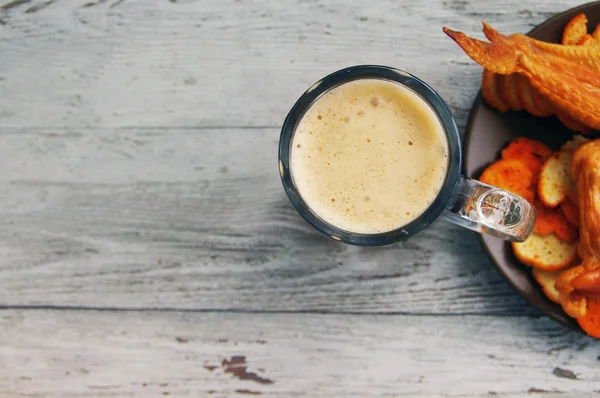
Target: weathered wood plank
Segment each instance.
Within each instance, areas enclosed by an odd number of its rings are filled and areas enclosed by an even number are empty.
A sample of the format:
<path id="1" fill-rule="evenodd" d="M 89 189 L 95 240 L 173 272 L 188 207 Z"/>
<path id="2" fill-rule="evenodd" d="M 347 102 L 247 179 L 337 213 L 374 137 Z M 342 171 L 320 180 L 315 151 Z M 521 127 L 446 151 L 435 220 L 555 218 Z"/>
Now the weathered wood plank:
<path id="1" fill-rule="evenodd" d="M 600 392 L 600 369 L 596 342 L 579 334 L 568 332 L 546 319 L 508 317 L 491 319 L 487 317 L 370 316 L 245 314 L 209 314 L 154 312 L 58 311 L 1 311 L 0 316 L 2 338 L 0 353 L 0 392 L 2 396 L 64 397 L 75 396 L 243 396 L 248 390 L 267 396 L 325 397 L 436 396 L 526 396 L 528 391 L 543 390 L 562 396 L 592 397 Z M 556 376 L 570 376 L 572 371 L 574 379 Z"/>
<path id="2" fill-rule="evenodd" d="M 462 127 L 479 82 L 480 68 L 472 62 L 440 30 L 447 25 L 480 34 L 480 20 L 484 19 L 505 32 L 525 31 L 557 12 L 578 4 L 580 0 L 553 0 L 524 3 L 518 0 L 475 1 L 445 0 L 421 2 L 409 0 L 334 1 L 205 0 L 201 1 L 135 0 L 90 1 L 86 0 L 56 1 L 24 1 L 0 11 L 0 53 L 0 123 L 4 126 L 188 126 L 277 126 L 300 94 L 315 81 L 330 72 L 349 65 L 367 63 L 391 65 L 416 73 L 437 89 L 453 108 Z"/>
<path id="3" fill-rule="evenodd" d="M 472 233 L 441 221 L 406 243 L 382 248 L 355 248 L 324 238 L 299 217 L 286 198 L 279 179 L 276 157 L 278 133 L 277 129 L 108 129 L 72 130 L 62 133 L 51 130 L 4 129 L 0 134 L 0 158 L 4 164 L 0 180 L 0 305 L 73 305 L 123 307 L 156 307 L 273 310 L 299 310 L 434 313 L 532 314 L 537 313 L 506 285 L 483 253 Z"/>

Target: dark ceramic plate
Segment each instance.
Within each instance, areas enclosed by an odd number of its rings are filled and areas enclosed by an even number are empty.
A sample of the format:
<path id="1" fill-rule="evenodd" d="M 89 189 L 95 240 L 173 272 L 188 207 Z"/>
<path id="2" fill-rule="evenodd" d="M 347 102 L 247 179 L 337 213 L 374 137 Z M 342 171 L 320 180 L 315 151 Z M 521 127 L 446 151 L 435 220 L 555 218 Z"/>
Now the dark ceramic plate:
<path id="1" fill-rule="evenodd" d="M 464 155 L 464 166 L 466 175 L 475 178 L 479 177 L 484 168 L 499 157 L 500 151 L 513 139 L 519 136 L 525 136 L 544 142 L 553 149 L 557 149 L 572 136 L 572 132 L 568 130 L 555 118 L 538 118 L 523 112 L 512 112 L 502 113 L 491 108 L 484 103 L 480 92 L 472 107 L 466 131 Z M 509 243 L 498 239 L 481 235 L 480 240 L 484 248 L 501 273 L 513 288 L 531 303 L 539 308 L 551 318 L 572 329 L 581 331 L 576 321 L 565 314 L 561 307 L 547 299 L 531 275 L 530 270 L 515 258 Z M 571 18 L 582 12 L 588 16 L 588 28 L 593 29 L 600 21 L 600 2 L 594 2 L 574 8 L 551 18 L 527 34 L 537 39 L 549 42 L 559 43 L 565 26 Z"/>

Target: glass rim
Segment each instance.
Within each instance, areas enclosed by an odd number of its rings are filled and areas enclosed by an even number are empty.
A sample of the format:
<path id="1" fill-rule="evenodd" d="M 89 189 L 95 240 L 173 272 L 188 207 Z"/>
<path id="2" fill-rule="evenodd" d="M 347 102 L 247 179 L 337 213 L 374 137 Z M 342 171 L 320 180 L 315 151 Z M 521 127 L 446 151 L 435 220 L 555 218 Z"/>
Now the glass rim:
<path id="1" fill-rule="evenodd" d="M 376 65 L 358 65 L 339 70 L 328 75 L 311 86 L 296 102 L 288 114 L 282 126 L 280 137 L 278 158 L 281 181 L 289 200 L 301 216 L 318 230 L 333 239 L 357 246 L 381 246 L 405 240 L 419 232 L 438 218 L 446 208 L 453 194 L 460 175 L 462 155 L 460 145 L 460 137 L 457 125 L 448 106 L 435 90 L 414 75 L 392 67 Z M 437 116 L 446 136 L 448 151 L 448 163 L 445 179 L 436 198 L 422 214 L 407 224 L 399 228 L 385 232 L 372 234 L 358 233 L 341 229 L 323 220 L 315 214 L 303 199 L 294 183 L 290 169 L 290 147 L 297 126 L 306 112 L 320 96 L 340 85 L 359 79 L 378 79 L 387 80 L 401 85 L 411 90 L 427 103 Z"/>

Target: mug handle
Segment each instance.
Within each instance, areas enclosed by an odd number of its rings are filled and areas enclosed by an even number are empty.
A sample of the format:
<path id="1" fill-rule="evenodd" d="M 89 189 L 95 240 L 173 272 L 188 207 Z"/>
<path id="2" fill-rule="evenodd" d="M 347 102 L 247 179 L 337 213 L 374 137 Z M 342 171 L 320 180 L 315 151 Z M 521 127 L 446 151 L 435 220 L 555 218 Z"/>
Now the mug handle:
<path id="1" fill-rule="evenodd" d="M 532 233 L 536 218 L 536 211 L 533 205 L 522 197 L 496 187 L 483 183 L 479 181 L 461 176 L 458 181 L 446 210 L 441 217 L 451 222 L 474 231 L 515 242 L 522 242 Z"/>

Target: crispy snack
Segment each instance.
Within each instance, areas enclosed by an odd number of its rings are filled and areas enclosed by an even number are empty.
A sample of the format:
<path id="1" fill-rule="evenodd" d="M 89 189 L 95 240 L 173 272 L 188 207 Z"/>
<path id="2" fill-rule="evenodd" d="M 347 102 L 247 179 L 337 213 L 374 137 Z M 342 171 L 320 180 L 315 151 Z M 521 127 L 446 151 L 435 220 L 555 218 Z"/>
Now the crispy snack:
<path id="1" fill-rule="evenodd" d="M 499 94 L 498 85 L 498 75 L 491 72 L 485 69 L 482 78 L 482 94 L 487 103 L 493 107 L 503 112 L 507 111 L 509 109 L 507 104 L 502 100 Z"/>
<path id="2" fill-rule="evenodd" d="M 507 105 L 509 109 L 514 110 L 520 110 L 524 108 L 524 105 L 521 101 L 519 95 L 518 86 L 519 74 L 515 73 L 499 77 L 501 76 L 497 76 L 496 78 L 498 82 L 498 93 L 503 102 Z"/>
<path id="3" fill-rule="evenodd" d="M 533 174 L 524 162 L 518 159 L 501 159 L 488 166 L 481 176 L 480 181 L 506 190 L 513 193 L 521 196 L 531 202 L 534 200 L 534 192 L 532 185 Z"/>
<path id="4" fill-rule="evenodd" d="M 553 271 L 563 269 L 574 263 L 577 259 L 577 243 L 571 243 L 563 241 L 553 234 L 542 236 L 534 233 L 527 238 L 524 242 L 518 243 L 512 243 L 513 250 L 518 260 L 525 264 L 538 269 L 546 271 Z"/>
<path id="5" fill-rule="evenodd" d="M 539 112 L 541 117 L 550 116 L 554 114 L 555 110 L 553 106 L 548 99 L 545 98 L 536 88 L 532 87 L 527 78 L 525 78 L 527 85 L 531 88 L 533 95 L 533 100 L 535 104 L 536 108 Z"/>
<path id="6" fill-rule="evenodd" d="M 600 267 L 588 270 L 584 270 L 584 272 L 572 280 L 572 285 L 574 289 L 582 291 L 591 292 L 600 292 Z"/>
<path id="7" fill-rule="evenodd" d="M 578 121 L 569 116 L 568 114 L 561 111 L 556 111 L 556 116 L 562 124 L 566 126 L 569 130 L 575 131 L 586 134 L 591 132 L 592 130 L 590 127 L 586 126 Z"/>
<path id="8" fill-rule="evenodd" d="M 576 134 L 570 140 L 563 144 L 562 148 L 561 146 L 561 151 L 569 151 L 573 152 L 580 147 L 580 146 L 589 141 L 589 139 L 581 135 L 577 134 Z"/>
<path id="9" fill-rule="evenodd" d="M 517 85 L 517 91 L 516 95 L 517 97 L 523 105 L 523 108 L 528 112 L 536 116 L 545 117 L 550 115 L 554 112 L 550 107 L 550 111 L 538 106 L 534 98 L 534 90 L 529 81 L 524 75 L 518 74 Z M 506 76 L 501 76 L 500 79 L 501 81 L 507 78 Z"/>
<path id="10" fill-rule="evenodd" d="M 589 34 L 585 34 L 577 43 L 577 45 L 582 46 L 588 45 L 592 45 L 596 43 L 596 39 L 591 35 Z"/>
<path id="11" fill-rule="evenodd" d="M 558 152 L 551 156 L 544 164 L 541 169 L 538 187 L 538 194 L 542 202 L 547 206 L 552 208 L 556 207 L 568 197 L 574 198 L 575 194 L 575 186 L 570 174 L 572 153 L 566 152 Z"/>
<path id="12" fill-rule="evenodd" d="M 585 14 L 581 13 L 572 18 L 566 26 L 563 32 L 561 43 L 564 45 L 577 45 L 587 34 L 587 24 L 588 20 Z"/>
<path id="13" fill-rule="evenodd" d="M 444 28 L 444 32 L 449 36 L 475 61 L 492 72 L 504 75 L 519 73 L 525 75 L 536 89 L 551 102 L 554 108 L 575 121 L 581 126 L 588 126 L 594 129 L 600 129 L 600 91 L 596 89 L 600 84 L 600 46 L 593 45 L 581 46 L 566 46 L 542 42 L 520 34 L 514 34 L 509 37 L 499 33 L 484 22 L 484 33 L 491 43 L 471 38 L 463 33 Z"/>
<path id="14" fill-rule="evenodd" d="M 583 295 L 577 291 L 571 293 L 566 295 L 559 295 L 559 300 L 564 311 L 570 316 L 574 318 L 579 318 L 585 316 L 587 307 L 587 298 Z"/>
<path id="15" fill-rule="evenodd" d="M 587 310 L 584 316 L 577 318 L 578 323 L 586 333 L 593 337 L 600 338 L 600 301 L 596 299 L 597 300 L 588 299 L 586 305 L 587 303 Z"/>
<path id="16" fill-rule="evenodd" d="M 559 293 L 559 301 L 566 314 L 576 318 L 584 318 L 579 324 L 591 335 L 600 337 L 598 325 L 598 311 L 594 301 L 600 299 L 600 140 L 593 140 L 582 145 L 575 151 L 571 164 L 571 172 L 577 188 L 580 226 L 580 239 L 578 247 L 579 256 L 582 260 L 581 264 L 571 268 L 560 274 L 556 281 L 555 286 Z"/>
<path id="17" fill-rule="evenodd" d="M 575 227 L 579 227 L 580 225 L 579 214 L 579 210 L 576 204 L 570 199 L 568 198 L 561 202 L 559 206 L 561 211 L 565 218 L 568 223 Z"/>
<path id="18" fill-rule="evenodd" d="M 510 142 L 508 146 L 502 150 L 501 155 L 503 159 L 520 159 L 526 164 L 528 169 L 534 174 L 539 174 L 543 164 L 549 159 L 553 152 L 550 148 L 541 142 L 524 137 L 518 137 Z"/>
<path id="19" fill-rule="evenodd" d="M 488 104 L 504 112 L 508 110 L 513 110 L 517 111 L 523 109 L 535 116 L 541 117 L 545 117 L 553 115 L 557 113 L 552 103 L 539 92 L 539 90 L 532 86 L 527 75 L 514 73 L 509 75 L 500 75 L 494 74 L 497 87 L 499 87 L 498 95 L 504 103 L 497 107 L 494 101 L 487 101 L 488 97 L 484 95 Z M 600 44 L 597 38 L 592 35 L 587 34 L 587 19 L 585 14 L 579 14 L 572 19 L 564 30 L 562 44 L 567 45 L 585 45 Z M 590 128 L 578 122 L 572 118 L 566 113 L 559 111 L 557 116 L 562 123 L 569 129 L 586 133 L 591 131 Z M 488 74 L 487 79 L 492 79 L 492 73 L 486 69 L 484 74 Z M 597 29 L 598 36 L 600 36 L 600 29 Z M 494 35 L 488 35 L 490 39 Z M 516 88 L 514 83 L 516 79 Z"/>
<path id="20" fill-rule="evenodd" d="M 592 35 L 595 39 L 600 41 L 600 24 L 598 24 L 595 29 Z"/>
<path id="21" fill-rule="evenodd" d="M 584 267 L 580 264 L 566 270 L 559 275 L 555 284 L 555 288 L 562 294 L 567 294 L 571 293 L 576 289 L 572 285 L 572 280 L 584 272 L 583 268 Z"/>
<path id="22" fill-rule="evenodd" d="M 572 175 L 576 185 L 578 196 L 578 205 L 580 213 L 580 237 L 579 254 L 583 260 L 583 264 L 586 269 L 594 269 L 600 267 L 600 140 L 593 140 L 579 147 L 574 153 L 571 168 Z"/>
<path id="23" fill-rule="evenodd" d="M 545 295 L 552 301 L 556 303 L 560 303 L 559 298 L 560 294 L 558 290 L 554 287 L 557 279 L 564 270 L 549 271 L 545 271 L 537 268 L 532 269 L 532 274 L 534 278 L 540 285 Z"/>
<path id="24" fill-rule="evenodd" d="M 564 311 L 570 316 L 576 318 L 583 317 L 586 313 L 587 304 L 586 299 L 580 292 L 576 291 L 572 284 L 573 279 L 574 279 L 583 273 L 583 265 L 578 265 L 566 270 L 560 274 L 556 281 L 555 286 L 559 293 L 559 301 Z"/>
<path id="25" fill-rule="evenodd" d="M 533 203 L 536 210 L 536 223 L 533 232 L 541 236 L 547 236 L 551 234 L 554 234 L 562 240 L 570 243 L 575 242 L 578 236 L 576 227 L 569 224 L 560 210 L 546 207 L 543 203 L 536 201 Z"/>

